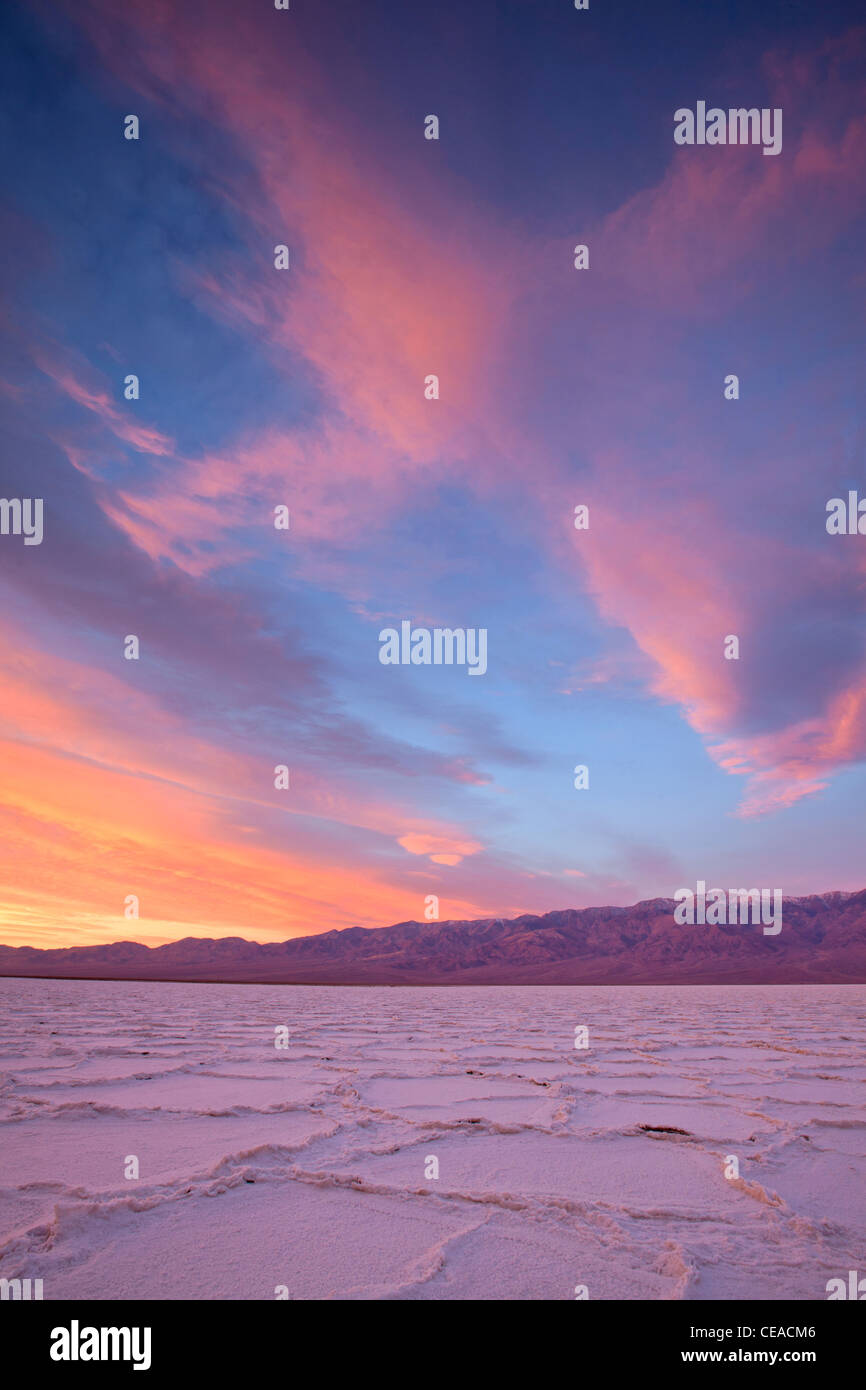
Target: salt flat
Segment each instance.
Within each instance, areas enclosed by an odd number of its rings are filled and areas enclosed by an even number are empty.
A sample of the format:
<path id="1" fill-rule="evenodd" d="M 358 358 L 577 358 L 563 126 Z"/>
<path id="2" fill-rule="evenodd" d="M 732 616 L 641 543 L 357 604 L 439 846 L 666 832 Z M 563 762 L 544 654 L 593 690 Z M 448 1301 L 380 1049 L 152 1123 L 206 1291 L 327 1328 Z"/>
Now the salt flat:
<path id="1" fill-rule="evenodd" d="M 273 1299 L 279 1287 L 294 1299 L 573 1299 L 578 1285 L 593 1299 L 826 1299 L 826 1281 L 866 1267 L 866 1193 L 862 1110 L 866 1049 L 866 986 L 347 988 L 1 979 L 0 1276 L 43 1278 L 45 1298 Z M 574 1049 L 575 1027 L 588 1026 L 590 1049 Z M 288 1048 L 275 1048 L 276 1029 L 289 1028 Z M 732 1156 L 739 1162 L 739 1179 L 724 1176 Z M 135 1156 L 139 1177 L 125 1177 Z"/>

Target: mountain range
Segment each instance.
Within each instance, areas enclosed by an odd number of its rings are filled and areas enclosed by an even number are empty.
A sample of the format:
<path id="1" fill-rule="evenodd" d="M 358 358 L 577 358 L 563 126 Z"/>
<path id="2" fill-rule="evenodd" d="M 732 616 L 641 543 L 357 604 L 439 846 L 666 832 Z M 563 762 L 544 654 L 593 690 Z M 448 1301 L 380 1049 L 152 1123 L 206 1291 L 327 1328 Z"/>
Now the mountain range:
<path id="1" fill-rule="evenodd" d="M 652 899 L 627 907 L 597 907 L 467 921 L 405 922 L 381 928 L 352 927 L 275 943 L 259 943 L 240 938 L 187 938 L 153 948 L 133 942 L 51 949 L 0 946 L 0 975 L 135 980 L 332 984 L 477 984 L 842 983 L 866 982 L 866 890 L 784 898 L 781 933 L 765 936 L 759 926 L 677 925 L 673 899 Z"/>

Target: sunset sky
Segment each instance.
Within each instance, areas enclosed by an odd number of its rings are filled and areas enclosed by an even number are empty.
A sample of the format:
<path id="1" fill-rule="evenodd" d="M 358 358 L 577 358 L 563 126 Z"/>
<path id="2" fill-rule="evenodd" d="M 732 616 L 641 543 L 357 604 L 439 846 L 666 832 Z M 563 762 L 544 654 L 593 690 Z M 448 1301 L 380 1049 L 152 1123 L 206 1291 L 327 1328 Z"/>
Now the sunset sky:
<path id="1" fill-rule="evenodd" d="M 866 34 L 860 4 L 735 0 L 722 6 L 555 0 L 295 0 L 282 12 L 264 0 L 48 0 L 7 6 L 2 60 L 6 186 L 2 219 L 2 496 L 45 498 L 44 543 L 0 535 L 1 942 L 49 946 L 215 934 L 274 940 L 341 927 L 423 919 L 425 895 L 437 894 L 442 918 L 505 915 L 669 895 L 699 880 L 804 893 L 865 886 L 866 536 L 828 536 L 826 502 L 866 486 L 863 410 L 866 365 Z M 378 633 L 399 623 L 488 629 L 488 670 L 380 665 Z M 675 146 L 674 111 L 697 104 L 783 108 L 784 148 Z M 140 376 L 140 400 L 123 399 L 126 374 Z M 740 636 L 740 661 L 723 659 L 726 635 Z M 274 789 L 274 765 L 291 768 L 290 790 Z M 274 269 L 274 245 L 290 247 L 291 269 Z M 140 660 L 123 659 L 125 635 L 140 637 Z M 574 790 L 574 765 L 589 766 L 590 789 Z M 740 400 L 723 399 L 727 374 L 740 376 Z M 589 531 L 574 530 L 575 505 L 590 507 Z M 574 270 L 575 244 L 589 246 L 590 269 Z M 278 504 L 291 508 L 291 530 L 273 528 Z M 127 114 L 139 115 L 140 140 L 123 138 Z M 424 399 L 427 374 L 440 376 L 440 400 Z M 424 139 L 426 115 L 440 117 L 440 140 Z M 123 918 L 128 894 L 140 898 L 140 919 Z"/>

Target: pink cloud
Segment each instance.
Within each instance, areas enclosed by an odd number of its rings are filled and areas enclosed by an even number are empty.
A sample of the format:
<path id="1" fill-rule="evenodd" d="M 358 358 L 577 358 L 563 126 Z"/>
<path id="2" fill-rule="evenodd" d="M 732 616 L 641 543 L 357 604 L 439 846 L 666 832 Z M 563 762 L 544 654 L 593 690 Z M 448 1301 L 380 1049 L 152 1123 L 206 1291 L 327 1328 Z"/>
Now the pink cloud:
<path id="1" fill-rule="evenodd" d="M 64 394 L 97 417 L 99 421 L 117 437 L 140 452 L 156 455 L 170 455 L 174 449 L 174 442 L 159 430 L 137 422 L 116 404 L 90 364 L 79 360 L 72 361 L 72 354 L 55 344 L 35 346 L 32 351 L 33 360 L 39 369 L 52 380 Z"/>
<path id="2" fill-rule="evenodd" d="M 496 467 L 478 443 L 495 439 L 518 462 L 531 458 L 534 485 L 559 484 L 561 471 L 517 425 L 497 418 L 489 383 L 497 341 L 513 307 L 507 272 L 518 252 L 498 230 L 459 209 L 444 239 L 446 194 L 433 230 L 428 186 L 418 170 L 382 173 L 362 143 L 350 151 L 352 119 L 322 115 L 315 70 L 305 57 L 298 81 L 286 86 L 283 58 L 232 38 L 236 61 L 226 69 L 226 42 L 245 18 L 215 6 L 208 26 L 156 0 L 146 14 L 95 5 L 84 13 L 91 35 L 111 66 L 165 104 L 203 106 L 232 133 L 256 173 L 244 191 L 224 181 L 223 197 L 247 215 L 247 247 L 257 250 L 256 271 L 234 264 L 186 272 L 190 290 L 216 314 L 268 344 L 274 356 L 300 350 L 333 407 L 329 425 L 303 434 L 247 440 L 231 459 L 231 489 L 263 504 L 269 495 L 298 509 L 298 534 L 326 540 L 356 519 L 388 518 L 411 493 L 413 478 L 444 477 L 452 459 L 478 458 L 477 488 Z M 661 699 L 677 703 L 726 771 L 749 779 L 742 813 L 784 805 L 819 789 L 832 771 L 864 755 L 857 689 L 827 687 L 820 712 L 752 738 L 739 733 L 753 712 L 742 666 L 723 660 L 722 641 L 729 632 L 756 646 L 772 617 L 773 553 L 806 589 L 821 582 L 823 567 L 810 552 L 767 542 L 739 571 L 728 559 L 733 523 L 720 507 L 713 460 L 690 437 L 686 406 L 676 430 L 681 493 L 666 478 L 654 486 L 650 468 L 669 460 L 627 447 L 615 456 L 604 436 L 629 423 L 635 433 L 660 426 L 665 403 L 679 400 L 670 382 L 637 385 L 634 401 L 622 401 L 624 372 L 641 381 L 690 320 L 726 313 L 732 301 L 749 295 L 769 264 L 803 264 L 847 226 L 860 200 L 866 155 L 865 88 L 855 60 L 866 52 L 864 30 L 855 30 L 812 55 L 771 54 L 766 63 L 774 102 L 798 110 L 798 93 L 809 92 L 810 125 L 803 129 L 787 119 L 784 157 L 765 160 L 753 149 L 675 149 L 660 184 L 637 194 L 589 233 L 602 274 L 585 291 L 586 332 L 599 331 L 589 377 L 599 388 L 578 413 L 599 496 L 640 499 L 639 514 L 599 501 L 576 558 L 604 618 L 627 631 L 651 666 L 650 686 Z M 149 554 L 165 554 L 198 573 L 211 562 L 198 544 L 220 533 L 226 458 L 183 462 L 146 491 L 128 489 L 110 513 Z M 283 275 L 267 268 L 271 246 L 285 239 L 293 245 L 294 269 Z M 633 326 L 625 362 L 604 336 L 609 320 L 621 327 L 625 315 Z M 442 400 L 425 401 L 422 381 L 432 371 L 441 377 Z M 341 563 L 307 551 L 304 562 L 323 575 Z M 334 154 L 333 122 L 339 126 L 341 156 Z M 814 212 L 807 220 L 793 216 L 806 203 Z M 100 397 L 92 407 L 115 423 Z M 351 594 L 363 602 L 363 582 Z"/>
<path id="3" fill-rule="evenodd" d="M 478 853 L 483 847 L 477 840 L 464 838 L 456 839 L 440 835 L 420 834 L 415 832 L 399 836 L 398 843 L 411 854 L 428 856 L 433 863 L 451 866 L 459 864 L 464 857 Z"/>

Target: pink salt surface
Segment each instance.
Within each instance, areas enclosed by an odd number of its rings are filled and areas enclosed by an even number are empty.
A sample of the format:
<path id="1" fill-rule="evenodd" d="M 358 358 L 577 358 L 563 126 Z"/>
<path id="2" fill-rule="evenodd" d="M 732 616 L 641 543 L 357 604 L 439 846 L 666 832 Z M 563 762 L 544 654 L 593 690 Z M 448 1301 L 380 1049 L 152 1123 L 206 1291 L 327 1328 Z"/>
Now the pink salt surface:
<path id="1" fill-rule="evenodd" d="M 866 1266 L 863 1097 L 866 988 L 860 986 L 367 988 L 234 986 L 0 979 L 4 1031 L 0 1052 L 0 1276 L 42 1278 L 45 1298 L 273 1299 L 280 1285 L 295 1299 L 573 1299 L 576 1285 L 586 1285 L 591 1299 L 826 1299 L 826 1280 Z M 574 1029 L 589 1026 L 590 1049 L 574 1050 Z M 275 1028 L 289 1027 L 289 1048 L 274 1048 Z M 730 1154 L 739 1159 L 739 1180 L 724 1177 Z M 139 1178 L 123 1177 L 129 1155 L 139 1159 Z"/>

